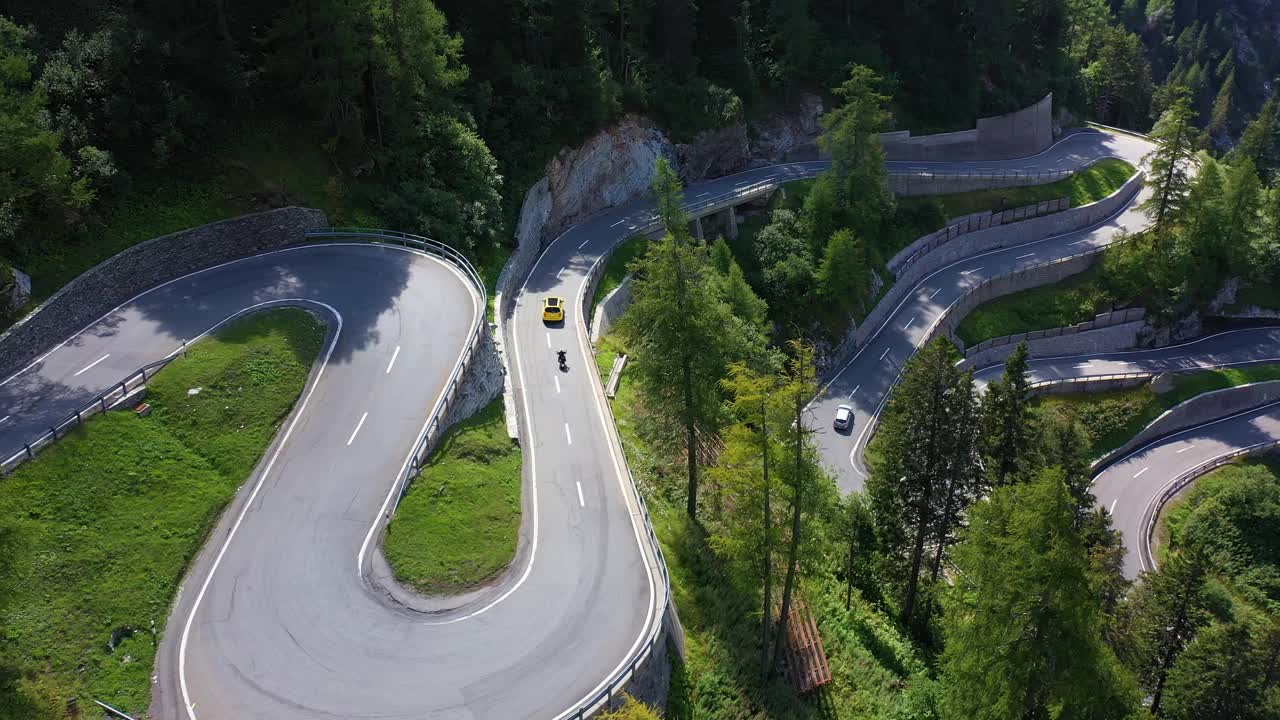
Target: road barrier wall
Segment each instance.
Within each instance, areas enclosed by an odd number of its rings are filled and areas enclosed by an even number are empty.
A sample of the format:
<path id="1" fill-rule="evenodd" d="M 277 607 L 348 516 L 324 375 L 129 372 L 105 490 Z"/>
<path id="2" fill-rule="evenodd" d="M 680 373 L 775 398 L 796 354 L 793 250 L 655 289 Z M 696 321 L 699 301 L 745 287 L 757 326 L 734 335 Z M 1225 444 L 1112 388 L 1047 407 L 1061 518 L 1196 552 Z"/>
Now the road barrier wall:
<path id="1" fill-rule="evenodd" d="M 961 366 L 981 368 L 1003 362 L 1022 343 L 1026 342 L 1031 358 L 1125 350 L 1137 346 L 1139 332 L 1145 325 L 1145 308 L 1130 308 L 1096 315 L 1094 319 L 1073 325 L 1000 337 L 985 341 L 965 350 L 965 358 Z"/>
<path id="2" fill-rule="evenodd" d="M 617 321 L 623 315 L 633 299 L 632 286 L 632 275 L 626 275 L 621 284 L 604 297 L 597 305 L 591 318 L 590 333 L 590 339 L 594 343 L 609 332 Z"/>
<path id="3" fill-rule="evenodd" d="M 919 238 L 893 256 L 887 263 L 888 269 L 896 274 L 905 265 L 962 235 L 1035 218 L 1040 216 L 1070 209 L 1070 199 L 1064 197 L 999 212 L 986 211 L 950 219 L 942 229 Z"/>
<path id="4" fill-rule="evenodd" d="M 1130 388 L 1145 384 L 1150 381 L 1152 375 L 1148 373 L 1131 373 L 1114 375 L 1073 378 L 1036 382 L 1029 385 L 1031 395 L 1097 393 Z"/>
<path id="5" fill-rule="evenodd" d="M 1126 443 L 1098 459 L 1093 465 L 1096 472 L 1147 444 L 1166 436 L 1213 421 L 1280 401 L 1280 381 L 1267 381 L 1222 389 L 1195 396 L 1167 410 Z"/>
<path id="6" fill-rule="evenodd" d="M 1052 93 L 1032 105 L 1011 113 L 978 119 L 973 130 L 913 137 L 909 130 L 880 134 L 880 140 L 887 159 L 909 161 L 948 161 L 1013 159 L 1037 154 L 1050 146 L 1054 138 L 1052 115 Z"/>
<path id="7" fill-rule="evenodd" d="M 181 231 L 149 240 L 126 249 L 78 276 L 0 336 L 0 377 L 7 377 L 50 348 L 72 336 L 128 300 L 167 281 L 219 264 L 302 242 L 306 230 L 328 225 L 324 212 L 317 209 L 289 207 L 239 217 Z"/>

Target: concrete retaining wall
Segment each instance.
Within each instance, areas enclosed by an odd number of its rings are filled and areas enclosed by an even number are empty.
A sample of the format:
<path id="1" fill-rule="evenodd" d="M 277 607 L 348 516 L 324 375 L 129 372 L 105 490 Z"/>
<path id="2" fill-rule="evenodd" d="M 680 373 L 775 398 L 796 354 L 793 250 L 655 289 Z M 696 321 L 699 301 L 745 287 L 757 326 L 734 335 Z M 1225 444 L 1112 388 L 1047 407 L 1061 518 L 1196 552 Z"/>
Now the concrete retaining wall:
<path id="1" fill-rule="evenodd" d="M 1065 179 L 1074 173 L 1067 171 L 1054 171 L 1039 173 L 1026 173 L 1018 171 L 986 172 L 923 172 L 899 171 L 889 174 L 887 185 L 890 191 L 901 197 L 931 195 L 1043 185 Z"/>
<path id="2" fill-rule="evenodd" d="M 597 305 L 591 320 L 590 329 L 590 338 L 593 343 L 598 342 L 600 338 L 607 334 L 629 306 L 633 298 L 632 289 L 632 276 L 628 275 L 623 279 L 622 283 L 602 299 Z"/>
<path id="3" fill-rule="evenodd" d="M 1069 326 L 1017 334 L 987 340 L 966 350 L 962 367 L 981 368 L 1003 362 L 1022 343 L 1026 342 L 1031 358 L 1126 350 L 1137 346 L 1139 333 L 1146 325 L 1144 321 L 1146 312 L 1144 308 L 1131 308 L 1099 314 L 1092 320 Z"/>
<path id="4" fill-rule="evenodd" d="M 1139 375 L 1116 377 L 1079 378 L 1033 383 L 1030 387 L 1031 396 L 1051 394 L 1096 393 L 1114 390 L 1130 388 L 1146 384 L 1150 379 L 1150 375 Z"/>
<path id="5" fill-rule="evenodd" d="M 1052 93 L 1034 104 L 1012 113 L 978 119 L 974 130 L 913 137 L 908 130 L 881 134 L 880 140 L 888 160 L 928 161 L 998 160 L 1025 157 L 1039 153 L 1053 143 Z"/>
<path id="6" fill-rule="evenodd" d="M 155 238 L 126 249 L 80 275 L 0 336 L 0 378 L 17 371 L 54 345 L 65 340 L 123 303 L 159 284 L 217 264 L 303 242 L 305 230 L 328 226 L 325 213 L 317 209 L 288 207 L 235 218 Z"/>
<path id="7" fill-rule="evenodd" d="M 1143 175 L 1140 171 L 1112 195 L 1091 204 L 1011 225 L 991 228 L 963 235 L 905 265 L 891 288 L 853 333 L 831 354 L 828 367 L 839 367 L 860 347 L 866 343 L 892 314 L 910 291 L 924 278 L 941 268 L 979 253 L 1029 242 L 1087 228 L 1109 218 L 1126 205 L 1141 190 Z M 1056 262 L 1024 269 L 1016 273 L 988 280 L 963 297 L 952 311 L 945 314 L 948 325 L 941 331 L 954 335 L 954 326 L 974 307 L 995 297 L 1038 285 L 1050 283 L 1084 270 L 1096 259 L 1096 252 L 1089 252 Z"/>
<path id="8" fill-rule="evenodd" d="M 1165 412 L 1122 446 L 1108 453 L 1094 463 L 1095 468 L 1100 468 L 1159 438 L 1218 419 L 1280 401 L 1280 381 L 1268 381 L 1223 389 L 1207 393 L 1188 399 Z"/>
<path id="9" fill-rule="evenodd" d="M 891 272 L 897 273 L 902 267 L 925 253 L 930 252 L 962 235 L 981 230 L 1027 220 L 1048 214 L 1064 211 L 1070 208 L 1070 199 L 1065 197 L 998 212 L 986 211 L 948 220 L 942 229 L 919 238 L 893 256 L 886 265 Z"/>

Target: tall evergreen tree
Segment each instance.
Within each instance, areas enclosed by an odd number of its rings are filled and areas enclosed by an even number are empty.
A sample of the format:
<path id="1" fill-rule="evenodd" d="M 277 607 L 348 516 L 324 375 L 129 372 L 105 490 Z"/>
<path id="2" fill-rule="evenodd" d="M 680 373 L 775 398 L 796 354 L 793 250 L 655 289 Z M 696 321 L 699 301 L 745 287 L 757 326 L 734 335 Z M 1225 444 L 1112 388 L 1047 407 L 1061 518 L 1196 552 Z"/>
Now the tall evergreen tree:
<path id="1" fill-rule="evenodd" d="M 863 243 L 851 230 L 843 229 L 834 234 L 827 245 L 824 257 L 817 273 L 818 293 L 827 302 L 840 309 L 842 314 L 850 316 L 855 308 L 866 312 L 866 302 L 870 281 L 870 268 Z"/>
<path id="2" fill-rule="evenodd" d="M 1150 134 L 1157 147 L 1142 160 L 1147 170 L 1146 181 L 1153 194 L 1140 207 L 1153 222 L 1153 232 L 1158 242 L 1164 241 L 1181 218 L 1191 183 L 1191 172 L 1199 142 L 1199 134 L 1193 124 L 1195 113 L 1186 92 L 1179 92 L 1168 109 L 1162 115 Z"/>
<path id="3" fill-rule="evenodd" d="M 1088 580 L 1088 565 L 1081 538 L 1074 526 L 1076 508 L 1058 470 L 1046 470 L 1027 483 L 1000 488 L 970 511 L 970 525 L 954 553 L 956 583 L 944 596 L 943 633 L 947 641 L 941 660 L 944 690 L 943 717 L 949 720 L 1005 720 L 1062 717 L 1125 718 L 1137 707 L 1135 694 L 1100 636 L 1100 621 Z"/>
<path id="4" fill-rule="evenodd" d="M 1243 622 L 1216 622 L 1201 630 L 1177 660 L 1168 677 L 1164 716 L 1172 720 L 1236 720 L 1251 717 L 1259 708 L 1263 686 L 1265 668 L 1261 663 L 1249 627 Z"/>
<path id="5" fill-rule="evenodd" d="M 1277 97 L 1274 93 L 1265 103 L 1255 118 L 1247 125 L 1231 155 L 1232 160 L 1242 157 L 1251 158 L 1260 174 L 1266 175 L 1280 166 L 1280 113 L 1277 108 Z"/>
<path id="6" fill-rule="evenodd" d="M 1129 601 L 1130 609 L 1132 646 L 1129 651 L 1129 664 L 1152 699 L 1151 708 L 1153 714 L 1162 718 L 1162 705 L 1165 687 L 1174 664 L 1198 631 L 1207 621 L 1205 589 L 1209 560 L 1206 554 L 1193 547 L 1168 555 L 1156 571 L 1145 573 Z"/>
<path id="7" fill-rule="evenodd" d="M 992 483 L 998 486 L 1019 480 L 1031 469 L 1033 461 L 1033 449 L 1037 440 L 1035 417 L 1031 411 L 1029 381 L 1026 376 L 1029 360 L 1029 353 L 1025 343 L 1020 343 L 1013 353 L 1006 359 L 1004 377 L 989 384 L 982 405 L 983 448 L 988 475 Z"/>

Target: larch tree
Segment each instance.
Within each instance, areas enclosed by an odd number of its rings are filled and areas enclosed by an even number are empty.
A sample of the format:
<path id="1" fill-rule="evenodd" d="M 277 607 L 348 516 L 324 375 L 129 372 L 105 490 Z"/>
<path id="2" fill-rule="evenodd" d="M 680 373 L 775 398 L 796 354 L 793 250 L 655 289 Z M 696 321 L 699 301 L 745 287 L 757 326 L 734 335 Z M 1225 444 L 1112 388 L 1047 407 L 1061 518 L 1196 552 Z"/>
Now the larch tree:
<path id="1" fill-rule="evenodd" d="M 1127 717 L 1136 707 L 1136 693 L 1101 639 L 1099 615 L 1088 582 L 1088 564 L 1080 536 L 1074 526 L 1075 506 L 1058 470 L 1045 470 L 1028 482 L 996 489 L 989 498 L 974 505 L 962 542 L 954 549 L 955 583 L 944 595 L 943 634 L 947 642 L 941 659 L 943 689 L 942 717 L 948 720 L 1015 720 L 1060 717 L 1102 719 Z"/>
<path id="2" fill-rule="evenodd" d="M 1249 627 L 1245 622 L 1214 622 L 1200 631 L 1179 658 L 1169 673 L 1166 696 L 1162 708 L 1165 717 L 1171 720 L 1235 720 L 1251 717 L 1261 700 L 1266 671 Z"/>
<path id="3" fill-rule="evenodd" d="M 1029 353 L 1025 343 L 1020 343 L 1013 353 L 1007 358 L 1002 378 L 989 384 L 983 397 L 981 417 L 983 450 L 989 479 L 996 486 L 1015 482 L 1025 476 L 1033 461 L 1033 452 L 1037 439 L 1036 419 L 1031 410 L 1029 381 L 1026 376 L 1029 360 Z"/>
<path id="4" fill-rule="evenodd" d="M 1150 135 L 1157 147 L 1142 159 L 1147 171 L 1146 182 L 1153 194 L 1140 207 L 1153 223 L 1152 229 L 1158 243 L 1164 241 L 1181 218 L 1186 206 L 1186 201 L 1191 185 L 1191 173 L 1201 136 L 1193 123 L 1196 113 L 1186 92 L 1176 92 L 1172 102 L 1156 123 Z"/>
<path id="5" fill-rule="evenodd" d="M 851 315 L 855 309 L 865 312 L 867 295 L 870 283 L 870 268 L 867 261 L 865 246 L 852 230 L 842 229 L 832 235 L 826 247 L 823 260 L 818 269 L 817 278 L 819 295 L 827 302 L 831 303 L 846 315 Z"/>

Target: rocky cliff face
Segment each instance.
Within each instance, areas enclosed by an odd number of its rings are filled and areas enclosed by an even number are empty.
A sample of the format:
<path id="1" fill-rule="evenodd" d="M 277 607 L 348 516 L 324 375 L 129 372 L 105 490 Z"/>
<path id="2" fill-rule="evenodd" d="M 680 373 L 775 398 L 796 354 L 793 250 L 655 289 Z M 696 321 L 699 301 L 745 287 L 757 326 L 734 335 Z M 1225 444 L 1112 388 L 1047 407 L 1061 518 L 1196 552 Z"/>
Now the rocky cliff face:
<path id="1" fill-rule="evenodd" d="M 525 194 L 517 230 L 519 247 L 538 246 L 550 241 L 566 228 L 605 208 L 630 202 L 647 192 L 657 158 L 662 155 L 672 161 L 686 183 L 721 176 L 748 168 L 780 162 L 817 158 L 822 102 L 817 96 L 805 95 L 793 110 L 702 133 L 689 143 L 676 145 L 651 120 L 630 114 L 575 148 L 565 148 L 547 164 L 546 175 Z"/>

